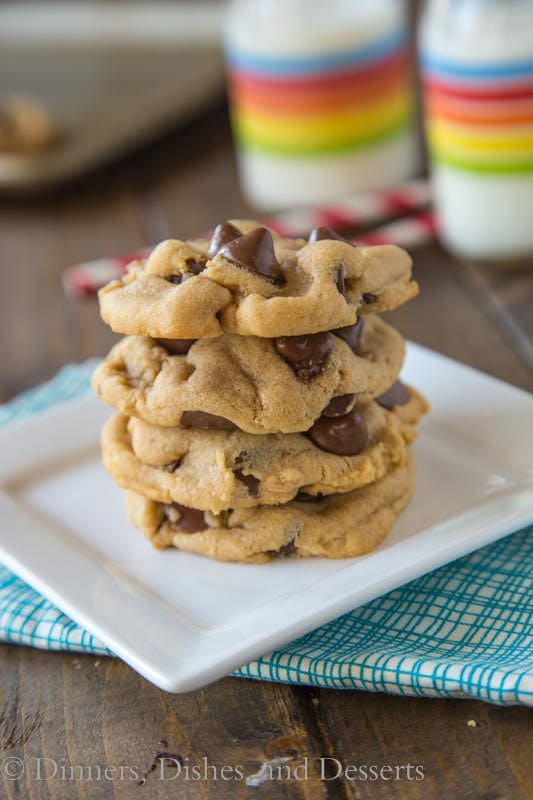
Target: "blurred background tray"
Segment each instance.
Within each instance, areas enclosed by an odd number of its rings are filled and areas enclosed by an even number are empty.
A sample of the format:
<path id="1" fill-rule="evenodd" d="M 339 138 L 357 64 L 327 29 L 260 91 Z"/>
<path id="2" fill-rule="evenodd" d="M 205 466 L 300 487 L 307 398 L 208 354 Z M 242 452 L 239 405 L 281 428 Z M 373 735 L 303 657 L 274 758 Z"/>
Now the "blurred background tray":
<path id="1" fill-rule="evenodd" d="M 224 77 L 220 47 L 221 5 L 212 3 L 140 5 L 136 3 L 107 4 L 95 3 L 23 3 L 0 5 L 0 99 L 16 94 L 28 95 L 42 102 L 52 117 L 59 134 L 58 142 L 41 155 L 0 155 L 0 189 L 37 189 L 65 180 L 128 152 L 200 113 L 222 96 Z"/>

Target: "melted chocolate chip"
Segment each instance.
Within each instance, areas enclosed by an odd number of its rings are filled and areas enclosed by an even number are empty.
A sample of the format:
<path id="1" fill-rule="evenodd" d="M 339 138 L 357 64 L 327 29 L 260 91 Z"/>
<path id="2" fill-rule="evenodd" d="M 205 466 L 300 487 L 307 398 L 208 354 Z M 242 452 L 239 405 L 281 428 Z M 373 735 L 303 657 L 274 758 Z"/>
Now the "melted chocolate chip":
<path id="1" fill-rule="evenodd" d="M 198 259 L 191 257 L 186 259 L 185 263 L 187 267 L 187 271 L 196 275 L 200 274 L 204 270 L 206 266 L 206 261 L 200 257 Z"/>
<path id="2" fill-rule="evenodd" d="M 296 549 L 294 541 L 292 541 L 280 547 L 276 554 L 281 557 L 289 556 L 294 553 Z"/>
<path id="3" fill-rule="evenodd" d="M 363 328 L 363 319 L 360 317 L 354 325 L 346 326 L 332 331 L 332 333 L 341 338 L 345 341 L 356 355 L 361 355 L 361 339 Z"/>
<path id="4" fill-rule="evenodd" d="M 194 339 L 174 339 L 160 338 L 155 340 L 161 346 L 171 355 L 185 355 L 196 340 Z"/>
<path id="5" fill-rule="evenodd" d="M 366 448 L 368 441 L 368 432 L 365 420 L 358 410 L 354 409 L 350 412 L 340 417 L 329 418 L 321 416 L 307 432 L 308 436 L 315 445 L 324 450 L 338 455 L 351 456 L 359 454 Z"/>
<path id="6" fill-rule="evenodd" d="M 244 475 L 241 469 L 236 469 L 238 470 L 234 470 L 235 477 L 240 481 L 247 487 L 249 495 L 252 497 L 257 497 L 259 494 L 259 490 L 260 480 L 254 476 L 250 474 Z"/>
<path id="7" fill-rule="evenodd" d="M 226 244 L 243 235 L 242 232 L 235 226 L 229 222 L 224 222 L 217 226 L 214 231 L 209 245 L 208 254 L 211 258 L 215 257 L 221 248 Z"/>
<path id="8" fill-rule="evenodd" d="M 163 466 L 163 470 L 169 473 L 171 473 L 175 472 L 178 467 L 180 463 L 180 459 L 177 459 Z"/>
<path id="9" fill-rule="evenodd" d="M 409 400 L 409 392 L 406 386 L 398 379 L 389 389 L 377 398 L 375 398 L 377 403 L 383 407 L 390 410 L 396 406 L 405 405 Z"/>
<path id="10" fill-rule="evenodd" d="M 175 530 L 186 533 L 193 533 L 205 530 L 208 526 L 205 520 L 203 511 L 181 505 L 177 503 L 164 504 L 165 515 L 168 521 Z M 173 519 L 176 511 L 179 512 L 179 519 Z"/>
<path id="11" fill-rule="evenodd" d="M 354 246 L 351 242 L 340 235 L 330 227 L 320 226 L 321 227 L 314 228 L 309 237 L 308 242 L 311 243 L 324 240 L 332 240 L 341 241 L 352 246 Z M 336 284 L 338 290 L 341 295 L 346 296 L 346 286 L 344 269 L 343 265 L 337 269 Z"/>
<path id="12" fill-rule="evenodd" d="M 284 282 L 284 277 L 279 263 L 275 255 L 272 236 L 266 228 L 261 227 L 255 229 L 249 233 L 241 236 L 224 245 L 219 251 L 225 258 L 238 266 L 267 279 L 274 283 L 279 284 Z"/>
<path id="13" fill-rule="evenodd" d="M 200 274 L 205 268 L 206 264 L 206 260 L 201 257 L 196 258 L 190 257 L 185 262 L 187 272 L 196 275 Z M 164 279 L 170 283 L 178 285 L 184 282 L 188 278 L 187 274 L 175 274 L 164 276 Z"/>
<path id="14" fill-rule="evenodd" d="M 374 303 L 377 299 L 377 296 L 371 293 L 363 293 L 362 298 L 364 303 L 366 304 L 370 304 Z"/>
<path id="15" fill-rule="evenodd" d="M 346 286 L 344 269 L 343 265 L 337 269 L 336 286 L 338 291 L 342 296 L 346 297 Z"/>
<path id="16" fill-rule="evenodd" d="M 274 345 L 277 351 L 290 365 L 297 377 L 306 382 L 310 380 L 320 372 L 326 361 L 332 349 L 332 340 L 327 332 L 300 336 L 282 337 L 274 338 Z"/>
<path id="17" fill-rule="evenodd" d="M 349 406 L 353 403 L 355 396 L 353 393 L 340 396 L 334 397 L 324 409 L 322 412 L 322 417 L 332 418 L 342 416 L 346 414 Z"/>
<path id="18" fill-rule="evenodd" d="M 331 228 L 326 226 L 320 226 L 313 229 L 309 237 L 308 242 L 311 243 L 324 240 L 332 240 L 341 241 L 351 245 L 351 243 Z"/>
<path id="19" fill-rule="evenodd" d="M 213 429 L 218 430 L 226 430 L 233 431 L 238 429 L 234 423 L 223 417 L 200 411 L 184 411 L 180 420 L 180 426 L 187 428 L 197 428 L 207 430 Z"/>

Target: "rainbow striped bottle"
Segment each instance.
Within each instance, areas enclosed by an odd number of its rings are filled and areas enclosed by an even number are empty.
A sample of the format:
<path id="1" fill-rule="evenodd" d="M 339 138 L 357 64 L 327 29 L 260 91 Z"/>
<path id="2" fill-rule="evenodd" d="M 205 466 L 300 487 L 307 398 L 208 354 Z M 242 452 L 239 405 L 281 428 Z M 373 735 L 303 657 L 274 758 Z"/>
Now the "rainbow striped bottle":
<path id="1" fill-rule="evenodd" d="M 393 186 L 413 173 L 416 162 L 412 118 L 412 92 L 407 48 L 404 6 L 400 0 L 234 0 L 228 16 L 225 40 L 232 122 L 241 170 L 242 185 L 247 196 L 260 209 L 329 202 L 358 190 Z"/>
<path id="2" fill-rule="evenodd" d="M 465 256 L 483 259 L 516 258 L 533 252 L 533 0 L 430 0 L 421 25 L 421 50 L 427 135 L 432 163 L 434 193 L 443 239 L 451 249 Z"/>

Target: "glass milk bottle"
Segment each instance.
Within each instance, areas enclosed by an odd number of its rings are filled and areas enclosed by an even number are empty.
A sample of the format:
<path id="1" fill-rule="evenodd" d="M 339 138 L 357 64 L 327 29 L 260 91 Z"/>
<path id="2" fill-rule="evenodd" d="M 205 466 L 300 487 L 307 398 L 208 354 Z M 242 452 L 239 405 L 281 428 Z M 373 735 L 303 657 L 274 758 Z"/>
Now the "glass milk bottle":
<path id="1" fill-rule="evenodd" d="M 427 134 L 432 164 L 434 194 L 443 241 L 453 250 L 465 256 L 483 259 L 517 258 L 533 252 L 533 0 L 430 0 L 422 21 L 420 38 Z"/>
<path id="2" fill-rule="evenodd" d="M 324 203 L 359 190 L 393 186 L 412 174 L 415 164 L 415 145 L 412 124 L 412 102 L 404 2 L 399 0 L 234 0 L 228 14 L 225 36 L 230 105 L 244 191 L 253 204 L 261 208 Z"/>

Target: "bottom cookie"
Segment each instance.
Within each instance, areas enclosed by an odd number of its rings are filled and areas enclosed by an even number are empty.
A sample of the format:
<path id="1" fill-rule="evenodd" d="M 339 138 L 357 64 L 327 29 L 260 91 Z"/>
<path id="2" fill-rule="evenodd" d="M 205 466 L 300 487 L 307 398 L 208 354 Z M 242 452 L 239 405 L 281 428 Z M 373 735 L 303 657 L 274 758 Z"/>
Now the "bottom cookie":
<path id="1" fill-rule="evenodd" d="M 217 515 L 173 504 L 165 505 L 132 492 L 127 492 L 127 509 L 130 520 L 156 547 L 172 546 L 222 561 L 253 563 L 263 563 L 282 556 L 343 558 L 363 555 L 375 549 L 391 529 L 400 511 L 407 505 L 414 488 L 414 470 L 410 455 L 407 462 L 375 483 L 345 494 L 331 495 L 320 500 L 304 498 L 277 506 L 261 506 L 224 512 Z"/>

